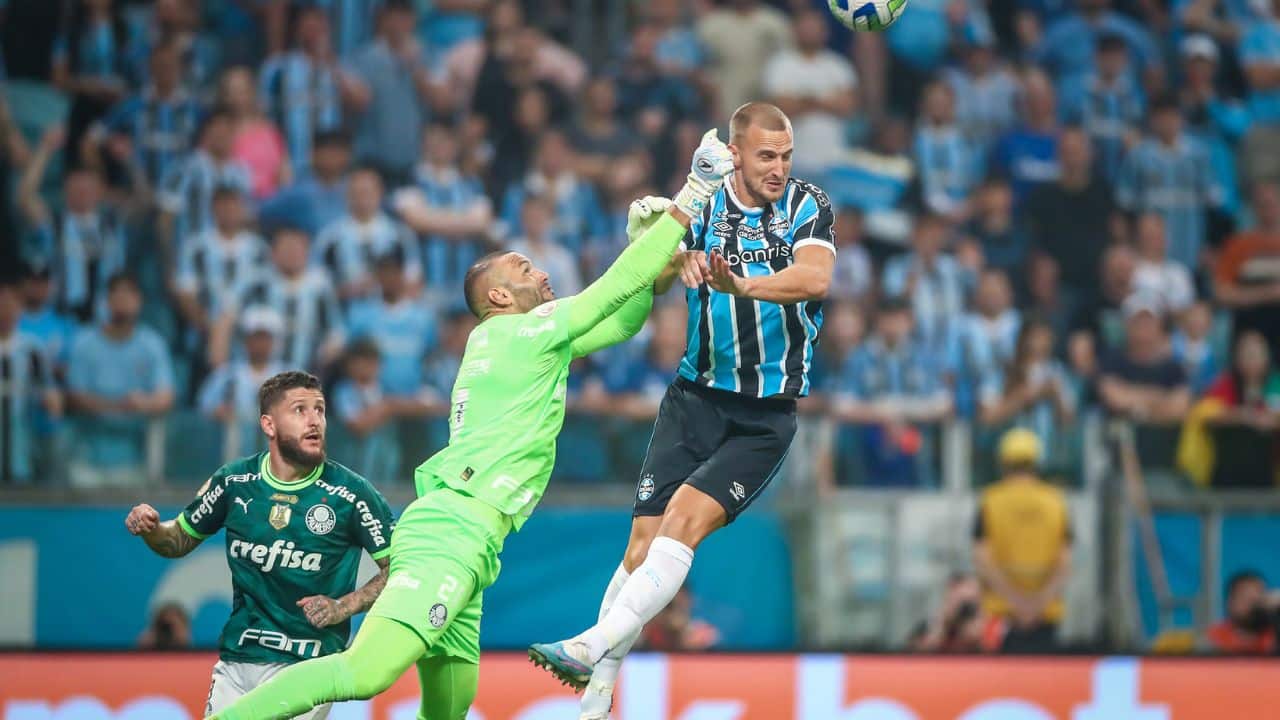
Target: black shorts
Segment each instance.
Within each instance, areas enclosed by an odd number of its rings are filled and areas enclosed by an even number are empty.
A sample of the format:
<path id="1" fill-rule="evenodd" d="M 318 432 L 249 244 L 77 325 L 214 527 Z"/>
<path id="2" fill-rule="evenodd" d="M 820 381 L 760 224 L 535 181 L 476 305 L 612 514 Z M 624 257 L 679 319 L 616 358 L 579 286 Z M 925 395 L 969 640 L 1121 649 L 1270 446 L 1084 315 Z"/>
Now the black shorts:
<path id="1" fill-rule="evenodd" d="M 676 489 L 686 482 L 712 497 L 724 507 L 730 523 L 751 503 L 776 475 L 789 449 L 796 430 L 795 401 L 787 398 L 754 398 L 701 386 L 678 377 L 668 389 L 659 409 L 637 487 L 633 516 L 658 516 L 663 514 Z"/>

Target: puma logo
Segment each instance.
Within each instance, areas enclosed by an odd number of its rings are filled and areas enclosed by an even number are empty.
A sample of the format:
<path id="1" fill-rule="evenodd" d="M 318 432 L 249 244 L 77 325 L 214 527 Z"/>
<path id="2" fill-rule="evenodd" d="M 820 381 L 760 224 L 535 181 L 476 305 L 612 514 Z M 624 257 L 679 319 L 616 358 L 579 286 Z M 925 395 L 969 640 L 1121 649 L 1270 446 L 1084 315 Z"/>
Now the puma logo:
<path id="1" fill-rule="evenodd" d="M 240 505 L 243 509 L 246 515 L 249 510 L 249 505 L 252 501 L 252 498 L 246 500 L 246 499 L 238 497 L 233 498 L 234 502 Z"/>

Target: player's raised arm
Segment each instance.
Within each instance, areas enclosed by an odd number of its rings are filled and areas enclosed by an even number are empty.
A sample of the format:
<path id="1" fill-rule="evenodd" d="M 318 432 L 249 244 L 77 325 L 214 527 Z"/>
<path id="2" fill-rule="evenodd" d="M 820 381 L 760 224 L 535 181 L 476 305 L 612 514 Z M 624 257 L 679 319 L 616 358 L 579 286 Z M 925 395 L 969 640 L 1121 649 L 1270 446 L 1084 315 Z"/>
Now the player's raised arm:
<path id="1" fill-rule="evenodd" d="M 569 337 L 576 339 L 586 334 L 602 320 L 620 308 L 629 298 L 651 287 L 658 276 L 669 264 L 693 217 L 698 216 L 733 168 L 732 154 L 712 129 L 708 131 L 694 153 L 690 172 L 685 185 L 677 195 L 673 204 L 643 235 L 628 247 L 602 276 L 574 298 L 569 310 Z"/>

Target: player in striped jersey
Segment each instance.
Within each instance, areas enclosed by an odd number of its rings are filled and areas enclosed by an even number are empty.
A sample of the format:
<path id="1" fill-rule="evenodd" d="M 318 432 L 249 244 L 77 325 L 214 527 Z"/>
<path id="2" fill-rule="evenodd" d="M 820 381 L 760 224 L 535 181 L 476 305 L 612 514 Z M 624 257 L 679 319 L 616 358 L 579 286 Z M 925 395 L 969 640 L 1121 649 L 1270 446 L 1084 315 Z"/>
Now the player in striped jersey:
<path id="1" fill-rule="evenodd" d="M 823 190 L 790 176 L 793 141 L 790 119 L 774 105 L 753 101 L 736 110 L 729 125 L 735 170 L 691 224 L 685 242 L 688 253 L 677 261 L 685 285 L 689 311 L 687 351 L 661 405 L 637 490 L 631 534 L 626 553 L 605 593 L 598 624 L 571 640 L 532 647 L 531 655 L 577 689 L 587 688 L 581 718 L 605 720 L 620 663 L 644 625 L 673 598 L 689 571 L 696 546 L 712 532 L 730 522 L 754 500 L 776 474 L 790 446 L 796 427 L 796 399 L 809 394 L 809 370 L 822 319 L 821 300 L 826 296 L 834 265 L 833 212 Z M 660 292 L 674 280 L 673 271 L 657 283 Z"/>

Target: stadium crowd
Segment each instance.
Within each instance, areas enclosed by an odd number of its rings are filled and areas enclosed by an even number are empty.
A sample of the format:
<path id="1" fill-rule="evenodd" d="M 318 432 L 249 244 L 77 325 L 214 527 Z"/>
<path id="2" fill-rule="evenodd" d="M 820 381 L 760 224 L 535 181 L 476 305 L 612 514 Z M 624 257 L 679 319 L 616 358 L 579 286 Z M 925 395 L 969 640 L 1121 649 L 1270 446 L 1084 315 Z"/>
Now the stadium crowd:
<path id="1" fill-rule="evenodd" d="M 574 294 L 621 250 L 628 202 L 642 194 L 671 193 L 700 134 L 750 99 L 772 100 L 794 120 L 794 174 L 824 187 L 837 210 L 838 257 L 806 411 L 838 422 L 835 482 L 912 487 L 936 482 L 922 461 L 935 425 L 952 417 L 969 420 L 981 449 L 1011 425 L 1031 428 L 1063 469 L 1077 456 L 1079 417 L 1100 412 L 1171 428 L 1180 467 L 1200 484 L 1272 485 L 1280 401 L 1280 0 L 1190 0 L 1168 4 L 1117 0 L 912 0 L 905 19 L 882 35 L 848 33 L 814 1 L 583 3 L 500 0 L 8 1 L 1 31 L 7 102 L 0 107 L 0 426 L 0 484 L 63 483 L 86 487 L 144 482 L 150 420 L 166 417 L 183 453 L 219 437 L 218 457 L 257 448 L 256 385 L 285 366 L 312 369 L 328 383 L 334 455 L 379 483 L 407 482 L 407 468 L 442 443 L 448 394 L 473 320 L 462 303 L 461 280 L 470 262 L 498 246 L 520 250 L 552 275 L 558 295 Z M 685 305 L 676 292 L 662 299 L 643 337 L 582 363 L 571 379 L 571 477 L 632 482 L 598 458 L 603 415 L 621 422 L 650 419 L 683 352 Z M 608 19 L 602 37 L 580 32 L 582 6 Z"/>

